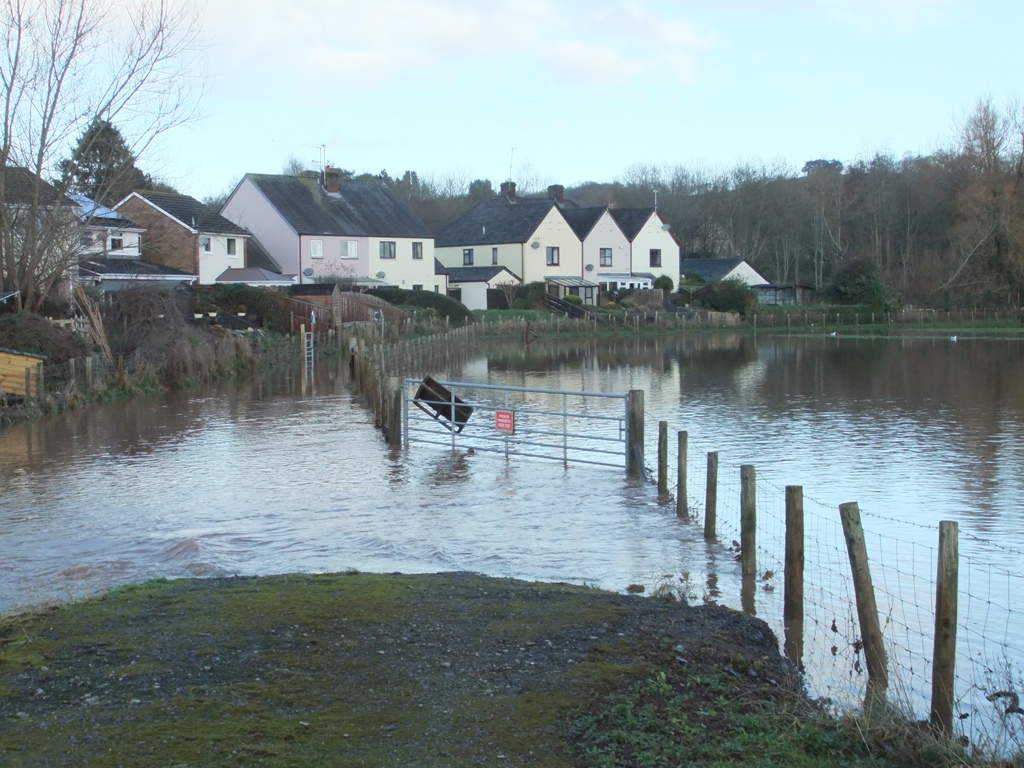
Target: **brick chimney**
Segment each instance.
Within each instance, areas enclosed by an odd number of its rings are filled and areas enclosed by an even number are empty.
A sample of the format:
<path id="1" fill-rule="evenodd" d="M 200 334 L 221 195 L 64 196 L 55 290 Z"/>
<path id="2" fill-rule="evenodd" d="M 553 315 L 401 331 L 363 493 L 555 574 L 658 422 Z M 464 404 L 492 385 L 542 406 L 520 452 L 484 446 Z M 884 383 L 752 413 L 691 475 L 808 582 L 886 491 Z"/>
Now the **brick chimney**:
<path id="1" fill-rule="evenodd" d="M 500 189 L 500 194 L 505 197 L 514 202 L 516 198 L 516 183 L 511 181 L 501 182 Z"/>
<path id="2" fill-rule="evenodd" d="M 565 189 L 563 185 L 558 184 L 548 185 L 548 197 L 556 202 L 559 206 L 563 206 L 565 201 L 564 197 Z"/>
<path id="3" fill-rule="evenodd" d="M 324 181 L 323 186 L 325 191 L 329 194 L 339 194 L 339 185 L 340 175 L 336 168 L 325 167 L 324 172 Z"/>

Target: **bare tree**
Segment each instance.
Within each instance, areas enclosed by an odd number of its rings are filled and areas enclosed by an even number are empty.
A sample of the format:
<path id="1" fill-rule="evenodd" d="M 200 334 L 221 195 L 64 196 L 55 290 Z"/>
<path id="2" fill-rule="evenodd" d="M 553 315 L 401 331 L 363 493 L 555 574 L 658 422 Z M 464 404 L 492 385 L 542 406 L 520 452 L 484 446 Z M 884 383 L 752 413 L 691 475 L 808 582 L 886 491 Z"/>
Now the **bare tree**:
<path id="1" fill-rule="evenodd" d="M 172 4 L 172 0 L 95 0 L 0 0 L 0 35 L 5 45 L 0 57 L 0 100 L 2 104 L 2 135 L 0 139 L 0 288 L 20 291 L 20 308 L 38 308 L 50 288 L 75 264 L 77 238 L 64 196 L 71 184 L 70 172 L 60 168 L 60 157 L 67 154 L 78 136 L 96 120 L 115 121 L 131 139 L 131 151 L 136 157 L 161 133 L 194 117 L 200 85 L 185 78 L 195 46 L 198 26 L 191 6 Z"/>
<path id="2" fill-rule="evenodd" d="M 806 174 L 810 204 L 813 211 L 812 224 L 812 241 L 814 288 L 820 288 L 824 282 L 825 268 L 838 260 L 845 251 L 842 229 L 844 211 L 842 163 L 836 160 L 819 160 L 807 161 L 802 171 Z"/>
<path id="3" fill-rule="evenodd" d="M 1019 291 L 1024 283 L 1024 120 L 1018 105 L 1012 105 L 1001 113 L 987 100 L 981 100 L 960 128 L 960 157 L 964 173 L 957 197 L 958 222 L 953 229 L 952 240 L 955 260 L 941 287 L 975 294 L 996 290 Z"/>

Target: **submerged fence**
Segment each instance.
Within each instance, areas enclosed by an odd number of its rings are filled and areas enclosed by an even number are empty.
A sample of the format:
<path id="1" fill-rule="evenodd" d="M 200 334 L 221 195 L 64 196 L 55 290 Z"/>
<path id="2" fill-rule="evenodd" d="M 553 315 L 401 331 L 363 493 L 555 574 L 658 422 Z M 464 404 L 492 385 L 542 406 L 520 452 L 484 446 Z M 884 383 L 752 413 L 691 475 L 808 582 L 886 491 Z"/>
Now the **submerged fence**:
<path id="1" fill-rule="evenodd" d="M 662 585 L 671 582 L 689 599 L 724 603 L 766 619 L 781 639 L 784 651 L 805 671 L 809 691 L 841 708 L 861 707 L 873 677 L 873 691 L 917 719 L 932 719 L 939 728 L 967 738 L 974 746 L 990 754 L 1016 754 L 1024 750 L 1024 712 L 1019 703 L 1024 690 L 1024 614 L 1024 553 L 961 530 L 955 587 L 956 621 L 947 627 L 950 598 L 938 585 L 940 571 L 949 572 L 949 526 L 945 526 L 946 551 L 940 551 L 940 528 L 900 519 L 879 508 L 854 509 L 855 499 L 821 499 L 803 494 L 802 488 L 754 466 L 741 466 L 718 454 L 705 437 L 678 432 L 670 436 L 666 425 L 658 424 L 658 452 L 647 450 L 648 463 L 655 465 L 660 493 L 674 492 L 676 514 L 710 537 L 720 557 L 739 559 L 740 582 L 735 593 L 723 591 L 730 568 L 710 568 L 699 574 L 700 564 L 685 564 L 677 574 L 661 574 Z M 385 394 L 390 379 L 395 396 L 389 409 L 386 394 L 377 402 L 398 421 L 401 412 L 400 375 L 421 376 L 426 363 L 451 362 L 453 355 L 468 354 L 482 338 L 478 329 L 459 329 L 457 334 L 409 342 L 361 354 L 374 385 Z M 800 552 L 802 626 L 785 620 L 787 600 L 793 602 L 796 552 Z M 854 577 L 869 573 L 874 609 L 859 592 Z M 851 527 L 860 528 L 862 546 L 856 556 L 851 555 Z M 939 612 L 940 644 L 935 646 L 937 604 Z M 794 498 L 800 498 L 800 516 L 793 514 Z M 948 692 L 941 678 L 950 679 Z"/>
<path id="2" fill-rule="evenodd" d="M 1024 712 L 1018 702 L 1024 691 L 1024 612 L 1021 601 L 1024 596 L 1023 552 L 971 534 L 957 531 L 952 521 L 933 527 L 887 515 L 885 511 L 807 497 L 799 486 L 788 485 L 751 465 L 733 465 L 683 431 L 674 442 L 660 426 L 657 474 L 660 491 L 669 489 L 670 446 L 676 445 L 675 485 L 677 515 L 692 522 L 739 560 L 741 575 L 739 594 L 722 594 L 719 574 L 686 572 L 678 579 L 689 599 L 727 603 L 767 620 L 782 641 L 783 651 L 805 671 L 810 691 L 842 708 L 859 707 L 866 697 L 881 696 L 916 719 L 928 719 L 940 730 L 963 736 L 986 754 L 1015 755 L 1024 750 Z M 793 611 L 799 598 L 799 622 Z"/>

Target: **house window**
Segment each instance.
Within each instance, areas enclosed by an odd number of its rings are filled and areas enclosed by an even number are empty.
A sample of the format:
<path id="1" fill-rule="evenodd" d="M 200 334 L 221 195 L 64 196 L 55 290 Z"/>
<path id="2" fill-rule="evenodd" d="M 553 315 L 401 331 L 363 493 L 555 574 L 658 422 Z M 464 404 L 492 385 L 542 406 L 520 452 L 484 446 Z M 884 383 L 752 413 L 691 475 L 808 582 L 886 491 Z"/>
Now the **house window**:
<path id="1" fill-rule="evenodd" d="M 123 248 L 123 236 L 111 236 L 110 241 L 110 250 L 119 250 Z"/>
<path id="2" fill-rule="evenodd" d="M 553 247 L 549 246 L 546 250 L 546 266 L 556 266 L 560 264 L 560 256 L 559 247 Z"/>
<path id="3" fill-rule="evenodd" d="M 491 252 L 492 261 L 492 265 L 498 265 L 498 247 L 492 247 Z"/>
<path id="4" fill-rule="evenodd" d="M 468 248 L 463 250 L 463 262 L 464 266 L 473 266 L 473 258 L 474 252 L 472 248 Z"/>
<path id="5" fill-rule="evenodd" d="M 423 257 L 423 243 L 415 240 L 412 244 L 412 258 L 415 260 L 421 260 Z M 422 286 L 419 288 L 422 289 Z"/>
<path id="6" fill-rule="evenodd" d="M 662 263 L 661 256 L 661 249 L 650 249 L 650 267 L 661 267 Z"/>
<path id="7" fill-rule="evenodd" d="M 354 259 L 358 258 L 357 245 L 357 241 L 341 241 L 340 246 L 340 257 L 344 259 Z"/>
<path id="8" fill-rule="evenodd" d="M 380 259 L 392 259 L 396 258 L 396 241 L 381 241 L 379 248 Z"/>
<path id="9" fill-rule="evenodd" d="M 211 252 L 211 237 L 202 237 L 201 240 L 202 247 L 204 252 L 209 253 Z"/>
<path id="10" fill-rule="evenodd" d="M 227 252 L 227 256 L 233 256 L 237 255 L 236 244 L 236 238 L 227 238 L 226 244 Z"/>
<path id="11" fill-rule="evenodd" d="M 311 258 L 319 259 L 323 257 L 323 241 L 320 239 L 314 239 L 310 241 L 310 254 Z"/>
<path id="12" fill-rule="evenodd" d="M 412 290 L 417 291 L 422 291 L 423 289 L 423 285 L 421 284 L 413 284 L 412 286 Z"/>
<path id="13" fill-rule="evenodd" d="M 600 248 L 599 253 L 599 265 L 602 267 L 609 267 L 613 265 L 613 252 L 612 248 Z"/>

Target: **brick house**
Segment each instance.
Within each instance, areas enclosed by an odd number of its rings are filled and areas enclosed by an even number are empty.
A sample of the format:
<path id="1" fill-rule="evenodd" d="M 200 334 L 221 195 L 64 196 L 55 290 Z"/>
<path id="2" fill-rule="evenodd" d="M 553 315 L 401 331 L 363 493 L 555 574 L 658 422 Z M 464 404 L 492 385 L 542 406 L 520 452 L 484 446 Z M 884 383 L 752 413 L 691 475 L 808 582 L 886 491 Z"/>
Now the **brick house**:
<path id="1" fill-rule="evenodd" d="M 199 284 L 213 284 L 228 268 L 241 268 L 246 266 L 246 246 L 250 235 L 246 230 L 203 205 L 200 201 L 187 195 L 152 191 L 136 191 L 114 206 L 115 210 L 145 227 L 142 246 L 144 260 L 177 269 L 197 276 Z"/>

